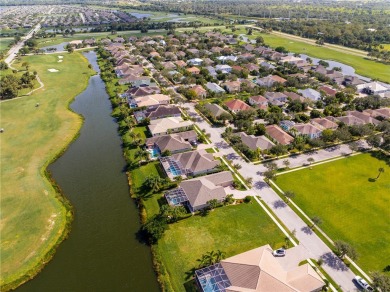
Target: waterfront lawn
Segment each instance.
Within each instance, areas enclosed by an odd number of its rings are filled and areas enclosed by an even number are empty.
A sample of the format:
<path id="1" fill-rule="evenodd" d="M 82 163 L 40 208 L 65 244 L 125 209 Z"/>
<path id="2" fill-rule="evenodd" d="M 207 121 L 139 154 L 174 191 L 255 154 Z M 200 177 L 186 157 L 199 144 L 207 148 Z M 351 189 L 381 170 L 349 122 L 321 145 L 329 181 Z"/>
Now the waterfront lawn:
<path id="1" fill-rule="evenodd" d="M 198 260 L 205 252 L 220 250 L 226 253 L 226 258 L 269 243 L 273 248 L 281 247 L 284 243 L 284 237 L 282 233 L 263 210 L 256 202 L 247 204 L 243 204 L 218 208 L 211 212 L 206 216 L 194 216 L 169 225 L 168 229 L 165 233 L 163 237 L 154 248 L 157 253 L 157 257 L 161 260 L 169 276 L 171 285 L 174 291 L 185 291 L 184 284 L 192 279 L 194 272 L 199 266 Z"/>
<path id="2" fill-rule="evenodd" d="M 68 103 L 78 94 L 86 88 L 87 82 L 93 71 L 89 69 L 87 60 L 79 53 L 65 54 L 63 63 L 58 63 L 57 55 L 44 55 L 23 57 L 20 62 L 28 61 L 31 71 L 37 71 L 45 87 L 35 92 L 30 96 L 1 103 L 0 113 L 1 119 L 1 127 L 5 129 L 1 136 L 1 211 L 2 215 L 1 236 L 1 290 L 7 290 L 31 278 L 54 252 L 52 249 L 62 237 L 69 214 L 49 181 L 44 176 L 44 171 L 49 161 L 60 152 L 74 138 L 82 123 L 81 117 L 68 110 Z M 59 69 L 56 73 L 49 73 L 50 68 Z M 35 107 L 36 103 L 40 103 L 40 107 Z"/>
<path id="3" fill-rule="evenodd" d="M 382 157 L 376 158 L 377 153 L 366 153 L 312 167 L 278 176 L 276 182 L 281 189 L 285 191 L 290 190 L 296 193 L 294 201 L 309 217 L 318 216 L 323 219 L 322 230 L 334 240 L 343 240 L 353 245 L 361 256 L 356 262 L 367 272 L 377 270 L 381 272 L 390 261 L 390 235 L 388 231 L 390 227 L 390 201 L 389 197 L 390 181 L 390 159 Z M 386 170 L 376 182 L 371 180 L 377 176 L 380 166 Z"/>

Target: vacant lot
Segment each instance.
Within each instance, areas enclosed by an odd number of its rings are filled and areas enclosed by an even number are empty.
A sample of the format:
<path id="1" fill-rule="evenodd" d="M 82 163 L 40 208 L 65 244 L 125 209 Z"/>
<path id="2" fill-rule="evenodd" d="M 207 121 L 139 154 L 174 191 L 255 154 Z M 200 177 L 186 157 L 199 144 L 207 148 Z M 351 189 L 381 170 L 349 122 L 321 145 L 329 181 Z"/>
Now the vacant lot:
<path id="1" fill-rule="evenodd" d="M 226 253 L 226 258 L 269 243 L 273 247 L 281 247 L 284 243 L 284 238 L 282 233 L 256 202 L 249 204 L 242 204 L 234 206 L 228 206 L 216 209 L 204 217 L 200 216 L 196 216 L 171 224 L 165 234 L 156 247 L 157 252 L 169 274 L 171 283 L 174 291 L 185 291 L 184 283 L 189 282 L 193 275 L 193 269 L 199 267 L 198 259 L 206 252 L 220 250 Z"/>
<path id="2" fill-rule="evenodd" d="M 389 232 L 390 226 L 390 200 L 389 196 L 390 184 L 390 160 L 382 157 L 376 158 L 377 154 L 363 154 L 316 166 L 311 169 L 306 169 L 285 174 L 278 177 L 276 182 L 284 191 L 291 190 L 296 193 L 295 201 L 309 217 L 317 215 L 323 219 L 322 229 L 334 240 L 343 240 L 354 246 L 360 255 L 357 262 L 365 271 L 382 270 L 390 263 L 390 236 Z M 377 177 L 380 166 L 386 170 L 377 181 L 372 181 Z"/>
<path id="3" fill-rule="evenodd" d="M 1 103 L 1 126 L 5 131 L 1 135 L 1 241 L 1 286 L 24 277 L 28 278 L 34 275 L 40 266 L 44 264 L 43 260 L 45 256 L 55 245 L 61 237 L 65 227 L 67 214 L 64 206 L 57 197 L 55 190 L 43 174 L 48 162 L 57 154 L 73 139 L 81 125 L 82 121 L 80 117 L 68 110 L 68 103 L 86 87 L 89 78 L 93 72 L 88 67 L 87 60 L 79 53 L 63 55 L 63 63 L 58 63 L 58 55 L 34 56 L 25 57 L 21 62 L 26 61 L 30 62 L 30 70 L 36 70 L 46 86 L 30 96 Z M 52 73 L 47 70 L 55 68 L 59 72 Z M 40 107 L 35 107 L 36 103 L 40 103 Z"/>

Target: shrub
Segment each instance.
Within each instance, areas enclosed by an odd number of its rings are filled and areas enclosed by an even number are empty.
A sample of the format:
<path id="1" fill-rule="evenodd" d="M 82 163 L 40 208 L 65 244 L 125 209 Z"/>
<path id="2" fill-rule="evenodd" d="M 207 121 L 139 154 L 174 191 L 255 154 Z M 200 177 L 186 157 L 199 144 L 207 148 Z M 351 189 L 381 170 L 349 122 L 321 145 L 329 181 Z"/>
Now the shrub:
<path id="1" fill-rule="evenodd" d="M 244 200 L 245 203 L 250 203 L 252 201 L 252 197 L 248 195 L 248 196 L 245 197 Z"/>

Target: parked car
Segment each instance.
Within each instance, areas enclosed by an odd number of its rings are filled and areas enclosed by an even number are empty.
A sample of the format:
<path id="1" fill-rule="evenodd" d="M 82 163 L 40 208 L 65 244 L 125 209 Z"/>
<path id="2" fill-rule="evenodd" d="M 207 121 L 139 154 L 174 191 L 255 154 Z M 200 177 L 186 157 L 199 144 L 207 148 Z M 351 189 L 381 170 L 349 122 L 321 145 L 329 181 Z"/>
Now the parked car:
<path id="1" fill-rule="evenodd" d="M 364 291 L 374 291 L 374 289 L 365 281 L 367 280 L 365 280 L 359 276 L 357 276 L 354 278 L 356 282 L 360 287 L 364 289 Z"/>
<path id="2" fill-rule="evenodd" d="M 282 248 L 278 249 L 273 251 L 273 256 L 278 257 L 284 257 L 286 254 L 286 250 Z"/>

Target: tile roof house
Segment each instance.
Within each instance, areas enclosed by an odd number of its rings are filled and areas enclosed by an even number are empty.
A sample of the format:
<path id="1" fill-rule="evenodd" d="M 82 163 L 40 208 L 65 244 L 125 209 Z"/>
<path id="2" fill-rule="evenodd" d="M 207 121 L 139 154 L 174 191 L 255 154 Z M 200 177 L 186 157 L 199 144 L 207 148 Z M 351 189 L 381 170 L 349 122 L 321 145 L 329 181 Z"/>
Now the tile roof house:
<path id="1" fill-rule="evenodd" d="M 192 142 L 197 141 L 197 136 L 196 131 L 192 130 L 168 135 L 157 136 L 146 139 L 145 144 L 148 149 L 158 149 L 162 153 L 167 150 L 171 152 L 172 154 L 180 152 L 188 151 L 192 150 L 192 145 L 189 143 Z"/>
<path id="2" fill-rule="evenodd" d="M 295 124 L 293 128 L 294 129 L 296 130 L 296 135 L 303 136 L 307 136 L 311 139 L 319 138 L 321 136 L 322 130 L 318 128 L 311 124 Z"/>
<path id="3" fill-rule="evenodd" d="M 362 112 L 366 113 L 375 118 L 379 117 L 386 118 L 390 118 L 390 108 L 379 108 L 381 109 L 370 110 L 366 110 Z"/>
<path id="4" fill-rule="evenodd" d="M 127 84 L 131 84 L 131 85 L 136 87 L 141 86 L 150 86 L 152 83 L 152 81 L 150 77 L 146 76 L 139 76 L 129 75 L 125 77 L 120 79 L 119 79 L 118 83 L 122 85 Z"/>
<path id="5" fill-rule="evenodd" d="M 184 181 L 181 182 L 178 188 L 165 193 L 165 197 L 170 205 L 184 205 L 188 206 L 191 212 L 194 212 L 208 207 L 208 201 L 215 199 L 219 202 L 222 202 L 227 195 L 224 188 L 233 184 L 234 179 L 230 171 L 226 171 L 221 172 Z M 177 200 L 178 196 L 183 198 L 181 200 Z"/>
<path id="6" fill-rule="evenodd" d="M 283 106 L 287 101 L 287 97 L 284 93 L 278 92 L 266 92 L 264 95 L 271 104 L 277 106 Z"/>
<path id="7" fill-rule="evenodd" d="M 225 74 L 227 74 L 231 72 L 232 71 L 232 67 L 228 65 L 222 64 L 220 65 L 216 65 L 215 68 L 216 71 L 220 71 Z"/>
<path id="8" fill-rule="evenodd" d="M 179 107 L 172 105 L 161 105 L 155 108 L 150 108 L 143 111 L 140 111 L 134 112 L 134 117 L 136 118 L 137 122 L 140 122 L 147 118 L 151 120 L 159 119 L 169 117 L 180 117 L 182 113 Z"/>
<path id="9" fill-rule="evenodd" d="M 289 135 L 280 128 L 279 126 L 275 125 L 270 125 L 266 126 L 266 134 L 278 143 L 283 145 L 287 145 L 291 143 L 294 139 L 293 137 Z"/>
<path id="10" fill-rule="evenodd" d="M 174 62 L 178 67 L 183 67 L 187 66 L 186 62 L 182 61 L 183 60 L 179 60 Z"/>
<path id="11" fill-rule="evenodd" d="M 215 117 L 215 118 L 219 116 L 224 113 L 229 114 L 227 111 L 217 104 L 209 103 L 204 104 L 204 106 L 206 109 L 210 111 L 211 115 Z"/>
<path id="12" fill-rule="evenodd" d="M 202 65 L 203 61 L 202 59 L 198 58 L 193 58 L 195 59 L 191 59 L 187 61 L 187 63 L 194 66 L 198 66 Z"/>
<path id="13" fill-rule="evenodd" d="M 359 118 L 351 115 L 349 115 L 345 116 L 337 117 L 336 119 L 340 122 L 344 123 L 344 124 L 349 126 L 356 125 L 361 125 L 365 124 L 365 122 Z"/>
<path id="14" fill-rule="evenodd" d="M 159 94 L 161 91 L 159 87 L 155 86 L 144 86 L 140 87 L 132 87 L 127 90 L 123 95 L 124 96 L 132 97 L 136 97 L 154 94 Z"/>
<path id="15" fill-rule="evenodd" d="M 313 118 L 315 119 L 311 119 L 310 123 L 311 123 L 318 128 L 323 129 L 329 129 L 334 130 L 338 128 L 338 124 L 326 118 Z"/>
<path id="16" fill-rule="evenodd" d="M 205 84 L 206 88 L 212 92 L 217 93 L 225 93 L 225 90 L 217 84 L 215 83 L 214 83 L 209 82 Z"/>
<path id="17" fill-rule="evenodd" d="M 323 91 L 326 95 L 331 96 L 335 96 L 337 92 L 338 91 L 334 89 L 327 86 L 322 86 L 318 88 L 320 90 L 318 91 Z"/>
<path id="18" fill-rule="evenodd" d="M 270 75 L 265 77 L 256 79 L 256 84 L 260 85 L 258 86 L 272 87 L 275 83 L 285 84 L 287 80 L 279 76 L 275 75 Z"/>
<path id="19" fill-rule="evenodd" d="M 165 104 L 169 104 L 171 98 L 169 95 L 159 94 L 150 94 L 152 95 L 148 95 L 135 97 L 129 100 L 130 106 L 153 108 L 155 108 L 161 105 Z"/>
<path id="20" fill-rule="evenodd" d="M 264 97 L 260 95 L 256 96 L 253 96 L 249 97 L 248 101 L 250 105 L 259 107 L 260 108 L 264 109 L 268 108 L 268 100 Z"/>
<path id="21" fill-rule="evenodd" d="M 301 102 L 304 102 L 305 100 L 306 99 L 302 96 L 294 92 L 292 92 L 284 91 L 283 94 L 284 94 L 289 98 L 292 100 L 297 100 Z"/>
<path id="22" fill-rule="evenodd" d="M 216 264 L 195 272 L 197 281 L 203 291 L 218 291 L 241 292 L 245 291 L 260 292 L 272 292 L 276 291 L 291 292 L 316 292 L 321 291 L 325 283 L 315 271 L 308 263 L 298 266 L 294 257 L 289 257 L 289 253 L 293 254 L 299 247 L 295 247 L 287 250 L 287 255 L 283 258 L 274 257 L 272 253 L 272 249 L 268 244 L 228 258 L 227 258 Z M 217 273 L 212 272 L 217 271 Z"/>
<path id="23" fill-rule="evenodd" d="M 213 154 L 207 152 L 203 149 L 197 150 L 188 152 L 178 153 L 171 156 L 167 159 L 162 159 L 160 160 L 162 164 L 168 175 L 171 171 L 171 165 L 177 165 L 180 170 L 180 173 L 189 176 L 193 176 L 215 172 L 216 168 L 220 165 L 220 161 L 214 158 Z"/>
<path id="24" fill-rule="evenodd" d="M 244 102 L 238 99 L 235 99 L 225 102 L 225 104 L 228 108 L 228 109 L 234 113 L 236 113 L 243 110 L 248 110 L 252 108 Z"/>
<path id="25" fill-rule="evenodd" d="M 196 94 L 197 98 L 206 98 L 207 96 L 207 90 L 206 90 L 200 85 L 196 85 L 190 88 L 189 89 L 194 91 Z"/>
<path id="26" fill-rule="evenodd" d="M 369 83 L 368 83 L 356 85 L 358 92 L 366 93 L 371 95 L 376 94 L 380 95 L 390 91 L 390 88 L 386 87 L 380 83 L 378 82 L 371 82 Z"/>
<path id="27" fill-rule="evenodd" d="M 222 84 L 222 86 L 230 93 L 239 92 L 241 87 L 241 82 L 239 81 L 228 81 Z"/>
<path id="28" fill-rule="evenodd" d="M 237 134 L 241 139 L 242 143 L 249 147 L 252 150 L 256 150 L 259 148 L 262 150 L 268 149 L 272 148 L 275 144 L 266 137 L 264 136 L 260 136 L 248 135 L 244 132 L 241 132 Z"/>
<path id="29" fill-rule="evenodd" d="M 189 68 L 186 70 L 192 74 L 195 74 L 196 75 L 200 73 L 200 69 L 196 67 L 192 67 L 190 68 Z"/>
<path id="30" fill-rule="evenodd" d="M 304 96 L 306 98 L 310 99 L 314 101 L 320 100 L 321 98 L 321 94 L 317 91 L 311 88 L 306 88 L 308 89 L 299 89 L 298 92 Z"/>
<path id="31" fill-rule="evenodd" d="M 169 118 L 158 119 L 150 121 L 150 123 L 148 127 L 150 132 L 151 132 L 152 136 L 155 136 L 169 134 L 169 132 L 179 132 L 186 131 L 191 129 L 193 125 L 193 122 L 187 120 L 187 121 L 184 120 L 180 117 L 167 117 Z"/>
<path id="32" fill-rule="evenodd" d="M 367 113 L 356 111 L 348 111 L 347 110 L 346 115 L 351 115 L 356 117 L 364 121 L 365 123 L 366 124 L 370 124 L 377 125 L 381 122 L 380 121 L 372 117 L 371 116 L 369 113 Z"/>

